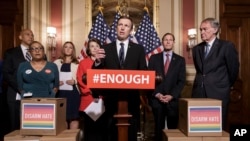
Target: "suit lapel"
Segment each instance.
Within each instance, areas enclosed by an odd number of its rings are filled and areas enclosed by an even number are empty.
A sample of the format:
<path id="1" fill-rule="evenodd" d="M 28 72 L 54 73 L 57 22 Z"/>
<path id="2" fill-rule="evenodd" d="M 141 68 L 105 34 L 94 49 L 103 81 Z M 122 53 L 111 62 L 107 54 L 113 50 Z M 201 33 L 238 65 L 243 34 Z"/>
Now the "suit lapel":
<path id="1" fill-rule="evenodd" d="M 119 57 L 117 51 L 118 53 L 117 49 L 116 42 L 112 42 L 112 44 L 108 47 L 111 47 L 112 54 L 114 55 L 116 59 L 115 58 L 116 64 L 118 64 L 120 67 Z"/>
<path id="2" fill-rule="evenodd" d="M 133 46 L 130 42 L 129 42 L 126 54 L 124 62 L 124 64 L 125 66 L 128 61 L 127 57 L 128 58 L 133 58 L 134 53 L 133 52 L 133 48 L 132 50 Z"/>
<path id="3" fill-rule="evenodd" d="M 217 48 L 219 45 L 219 40 L 216 38 L 213 44 L 207 57 L 208 59 L 210 57 Z"/>
<path id="4" fill-rule="evenodd" d="M 164 61 L 163 52 L 159 53 L 158 53 L 156 57 L 158 57 L 154 60 L 159 60 L 159 62 L 154 62 L 159 65 L 156 66 L 159 67 L 159 68 L 161 72 L 161 74 L 164 74 L 164 65 L 165 65 Z"/>
<path id="5" fill-rule="evenodd" d="M 204 59 L 204 57 L 203 57 L 203 60 L 205 60 L 205 61 L 208 60 L 212 56 L 213 52 L 216 50 L 219 44 L 219 40 L 216 38 L 210 49 L 210 50 L 207 56 L 206 59 Z M 205 52 L 205 45 L 203 46 L 203 52 Z M 204 56 L 204 55 L 203 55 Z"/>
<path id="6" fill-rule="evenodd" d="M 22 49 L 20 45 L 17 49 L 17 55 L 19 56 L 16 56 L 18 59 L 19 57 L 22 62 L 25 61 L 26 61 L 26 60 L 22 51 Z"/>
<path id="7" fill-rule="evenodd" d="M 177 65 L 175 65 L 176 63 L 176 54 L 173 52 L 171 60 L 169 66 L 167 74 L 172 73 L 170 72 L 175 69 L 172 68 L 175 68 L 173 67 Z M 163 67 L 163 69 L 164 69 L 164 68 Z"/>
<path id="8" fill-rule="evenodd" d="M 204 43 L 200 45 L 202 46 L 198 48 L 200 58 L 203 64 L 205 57 L 204 59 L 205 53 L 205 47 L 206 43 L 204 41 Z"/>

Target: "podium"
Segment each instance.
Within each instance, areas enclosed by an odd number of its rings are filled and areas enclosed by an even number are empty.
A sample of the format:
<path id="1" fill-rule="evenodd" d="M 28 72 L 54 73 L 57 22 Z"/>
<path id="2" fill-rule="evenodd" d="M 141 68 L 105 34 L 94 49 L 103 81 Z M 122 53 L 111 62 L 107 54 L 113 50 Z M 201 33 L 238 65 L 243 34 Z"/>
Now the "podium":
<path id="1" fill-rule="evenodd" d="M 146 70 L 142 71 L 136 70 L 112 70 L 90 69 L 88 70 L 87 71 L 87 75 L 86 80 L 88 88 L 105 89 L 132 89 L 136 90 L 141 89 L 154 89 L 155 87 L 155 71 L 150 71 Z M 127 100 L 124 100 L 123 95 L 119 93 L 118 94 L 118 111 L 116 115 L 113 117 L 117 119 L 118 137 L 118 141 L 128 141 L 128 130 L 129 124 L 128 120 L 133 116 L 128 113 L 128 105 Z"/>

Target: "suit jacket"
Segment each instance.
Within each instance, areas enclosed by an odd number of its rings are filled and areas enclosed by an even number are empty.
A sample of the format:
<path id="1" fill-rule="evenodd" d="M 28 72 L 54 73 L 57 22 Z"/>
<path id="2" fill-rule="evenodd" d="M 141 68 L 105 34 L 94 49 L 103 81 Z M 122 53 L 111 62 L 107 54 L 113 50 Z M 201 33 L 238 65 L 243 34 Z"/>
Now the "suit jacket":
<path id="1" fill-rule="evenodd" d="M 186 72 L 185 59 L 177 54 L 173 53 L 171 61 L 169 66 L 168 71 L 165 75 L 164 72 L 164 63 L 163 52 L 151 56 L 149 60 L 148 68 L 151 70 L 155 70 L 157 75 L 161 75 L 163 77 L 163 81 L 160 84 L 156 85 L 156 87 L 153 93 L 151 98 L 149 99 L 149 103 L 151 106 L 155 106 L 162 102 L 155 98 L 156 93 L 169 94 L 174 98 L 169 102 L 168 106 L 169 110 L 177 111 L 178 105 L 178 100 L 184 87 L 186 79 Z"/>
<path id="2" fill-rule="evenodd" d="M 98 66 L 93 65 L 93 68 L 111 69 L 115 69 L 136 70 L 146 70 L 147 68 L 146 64 L 144 48 L 141 45 L 130 42 L 129 42 L 125 60 L 124 61 L 124 67 L 122 68 L 121 69 L 120 64 L 117 52 L 116 41 L 111 43 L 103 46 L 106 56 L 102 61 L 100 65 Z M 129 112 L 133 114 L 134 113 L 133 108 L 134 110 L 136 105 L 139 108 L 140 103 L 139 92 L 138 90 L 123 90 L 119 89 L 117 90 L 109 90 L 100 92 L 106 97 L 104 97 L 106 109 L 112 109 L 112 113 L 116 112 L 117 110 L 117 106 L 115 106 L 118 100 L 118 94 L 125 95 L 123 96 L 127 95 L 129 97 L 128 100 L 128 108 Z"/>
<path id="3" fill-rule="evenodd" d="M 92 93 L 90 89 L 89 89 L 85 83 L 83 83 L 82 76 L 87 73 L 88 68 L 89 69 L 91 69 L 92 66 L 94 61 L 89 57 L 87 58 L 86 58 L 80 61 L 77 72 L 77 79 L 80 92 L 81 96 L 81 100 L 79 108 L 80 111 L 84 111 L 89 105 L 93 100 L 92 94 L 90 93 Z"/>
<path id="4" fill-rule="evenodd" d="M 193 59 L 196 71 L 192 94 L 192 97 L 205 97 L 218 99 L 223 100 L 229 100 L 230 87 L 232 86 L 237 78 L 239 70 L 239 65 L 238 54 L 233 44 L 233 43 L 227 41 L 221 40 L 216 38 L 212 46 L 208 55 L 207 56 L 205 60 L 204 55 L 204 51 L 206 43 L 204 41 L 193 48 Z M 204 91 L 206 95 L 202 95 L 202 91 Z"/>
<path id="5" fill-rule="evenodd" d="M 112 43 L 105 45 L 103 47 L 105 51 L 106 55 L 105 59 L 103 59 L 101 65 L 97 66 L 99 67 L 93 67 L 96 68 L 115 69 L 135 70 L 146 70 L 147 68 L 146 64 L 144 48 L 141 45 L 133 43 L 134 42 L 129 42 L 128 48 L 124 62 L 124 68 L 121 68 L 120 65 L 119 58 L 117 52 L 116 42 L 112 42 Z"/>
<path id="6" fill-rule="evenodd" d="M 26 61 L 23 54 L 21 47 L 22 46 L 17 46 L 19 47 L 12 48 L 7 50 L 4 55 L 3 68 L 3 73 L 4 79 L 7 83 L 8 84 L 7 97 L 7 101 L 10 102 L 14 102 L 16 99 L 16 93 L 20 91 L 18 91 L 17 78 L 17 71 L 20 63 Z"/>

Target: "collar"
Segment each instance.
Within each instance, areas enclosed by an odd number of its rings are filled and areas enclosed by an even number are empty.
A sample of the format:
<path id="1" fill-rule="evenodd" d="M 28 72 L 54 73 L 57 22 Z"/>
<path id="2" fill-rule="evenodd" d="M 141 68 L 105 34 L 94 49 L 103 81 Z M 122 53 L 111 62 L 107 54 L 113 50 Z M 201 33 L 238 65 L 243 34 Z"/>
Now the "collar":
<path id="1" fill-rule="evenodd" d="M 211 48 L 213 44 L 216 38 L 216 36 L 214 39 L 209 42 L 205 42 L 210 45 Z"/>
<path id="2" fill-rule="evenodd" d="M 20 44 L 23 54 L 27 54 L 26 53 L 28 50 L 29 49 L 25 46 L 21 44 L 21 46 Z"/>
<path id="3" fill-rule="evenodd" d="M 116 46 L 120 46 L 120 43 L 124 43 L 124 47 L 127 47 L 129 43 L 129 39 L 124 40 L 126 41 L 121 41 L 117 39 L 116 42 Z"/>
<path id="4" fill-rule="evenodd" d="M 169 54 L 169 56 L 172 56 L 173 52 L 172 50 L 168 51 L 163 51 L 163 55 L 166 56 L 164 55 Z"/>

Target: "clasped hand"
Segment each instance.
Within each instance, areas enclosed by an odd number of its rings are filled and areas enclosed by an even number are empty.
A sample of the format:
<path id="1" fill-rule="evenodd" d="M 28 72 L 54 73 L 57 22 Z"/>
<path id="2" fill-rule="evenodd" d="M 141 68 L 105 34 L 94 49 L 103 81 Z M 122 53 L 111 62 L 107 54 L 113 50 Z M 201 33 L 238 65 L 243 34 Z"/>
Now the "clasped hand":
<path id="1" fill-rule="evenodd" d="M 164 95 L 160 93 L 158 93 L 157 96 L 158 100 L 164 103 L 169 103 L 172 99 L 173 97 L 172 96 L 167 94 L 168 95 Z"/>

